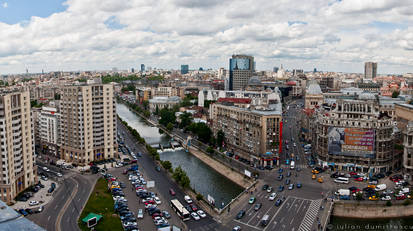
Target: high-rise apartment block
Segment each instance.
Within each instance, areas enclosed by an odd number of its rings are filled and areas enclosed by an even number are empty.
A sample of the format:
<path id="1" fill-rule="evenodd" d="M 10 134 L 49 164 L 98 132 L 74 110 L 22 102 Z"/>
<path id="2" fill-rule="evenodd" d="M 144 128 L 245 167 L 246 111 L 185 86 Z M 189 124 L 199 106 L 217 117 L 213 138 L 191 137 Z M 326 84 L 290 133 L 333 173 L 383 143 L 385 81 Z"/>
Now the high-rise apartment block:
<path id="1" fill-rule="evenodd" d="M 377 76 L 377 63 L 373 62 L 366 62 L 365 65 L 364 79 L 367 80 L 371 80 Z"/>
<path id="2" fill-rule="evenodd" d="M 252 76 L 254 72 L 254 57 L 245 55 L 233 55 L 229 62 L 229 90 L 240 90 L 244 89 L 247 85 L 249 80 Z"/>
<path id="3" fill-rule="evenodd" d="M 181 74 L 187 74 L 189 71 L 189 66 L 187 65 L 181 65 Z"/>
<path id="4" fill-rule="evenodd" d="M 116 106 L 114 98 L 114 93 L 113 86 L 109 84 L 102 84 L 98 82 L 88 81 L 87 85 L 66 86 L 62 88 L 61 113 L 61 158 L 69 162 L 85 165 L 92 161 L 113 158 L 117 156 L 117 152 L 118 146 L 116 140 L 116 134 L 117 130 L 116 123 Z"/>
<path id="5" fill-rule="evenodd" d="M 3 89 L 0 93 L 0 138 L 1 142 L 0 181 L 0 199 L 7 203 L 9 203 L 21 192 L 35 183 L 36 173 L 37 169 L 34 164 L 34 145 L 32 131 L 31 111 L 30 110 L 30 95 L 28 91 L 14 90 Z"/>

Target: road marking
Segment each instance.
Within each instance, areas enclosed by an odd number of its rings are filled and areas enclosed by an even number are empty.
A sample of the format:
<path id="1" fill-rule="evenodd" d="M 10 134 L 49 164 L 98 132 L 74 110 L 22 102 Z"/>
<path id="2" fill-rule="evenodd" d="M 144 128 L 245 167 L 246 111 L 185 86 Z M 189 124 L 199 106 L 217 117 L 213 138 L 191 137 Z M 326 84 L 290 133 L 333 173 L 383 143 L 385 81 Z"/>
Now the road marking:
<path id="1" fill-rule="evenodd" d="M 234 221 L 247 226 L 258 230 L 263 230 L 261 229 L 256 227 L 248 224 L 240 221 L 238 220 L 234 220 Z"/>
<path id="2" fill-rule="evenodd" d="M 57 204 L 54 209 L 55 211 L 57 209 L 58 205 L 59 204 Z"/>
<path id="3" fill-rule="evenodd" d="M 48 218 L 48 222 L 50 220 L 51 216 L 49 216 Z"/>
<path id="4" fill-rule="evenodd" d="M 285 218 L 286 217 L 282 217 L 280 221 L 281 224 Z"/>
<path id="5" fill-rule="evenodd" d="M 290 223 L 290 225 L 293 223 L 294 219 L 294 217 L 293 217 Z"/>
<path id="6" fill-rule="evenodd" d="M 283 208 L 285 204 L 283 203 L 281 206 L 273 216 L 270 221 L 269 223 L 271 223 L 277 215 L 282 208 Z M 268 227 L 267 225 L 266 229 L 265 227 L 263 231 L 265 231 Z"/>
<path id="7" fill-rule="evenodd" d="M 75 209 L 74 207 L 72 210 L 72 213 L 74 213 Z"/>
<path id="8" fill-rule="evenodd" d="M 63 207 L 58 214 L 55 225 L 55 230 L 60 231 L 61 229 L 61 220 L 66 210 L 73 199 L 74 195 L 77 193 L 78 189 L 78 185 L 77 181 L 71 179 L 75 182 L 76 186 L 74 190 L 72 192 L 70 196 L 69 200 L 66 201 Z"/>

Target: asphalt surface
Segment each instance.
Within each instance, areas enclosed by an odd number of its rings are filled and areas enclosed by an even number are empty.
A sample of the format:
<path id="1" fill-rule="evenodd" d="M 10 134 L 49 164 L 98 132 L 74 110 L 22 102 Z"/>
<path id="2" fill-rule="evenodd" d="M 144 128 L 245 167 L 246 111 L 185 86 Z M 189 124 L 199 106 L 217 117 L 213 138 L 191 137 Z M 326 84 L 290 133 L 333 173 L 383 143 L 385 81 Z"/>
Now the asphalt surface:
<path id="1" fill-rule="evenodd" d="M 37 214 L 29 215 L 27 218 L 49 231 L 57 230 L 57 225 L 59 225 L 61 231 L 69 231 L 80 230 L 77 225 L 77 221 L 83 207 L 86 204 L 88 196 L 93 189 L 95 181 L 100 176 L 96 175 L 81 175 L 77 172 L 65 170 L 61 171 L 63 177 L 61 178 L 54 177 L 55 173 L 60 171 L 58 167 L 38 162 L 37 164 L 42 167 L 47 166 L 51 171 L 46 173 L 49 178 L 53 178 L 59 184 L 55 192 L 53 192 L 53 199 L 44 207 L 44 211 Z M 39 166 L 39 172 L 45 172 L 41 169 Z M 59 215 L 64 208 L 65 208 L 60 217 Z M 69 203 L 65 209 L 66 202 Z"/>
<path id="2" fill-rule="evenodd" d="M 118 129 L 119 133 L 123 136 L 125 144 L 135 153 L 140 152 L 144 155 L 138 158 L 138 163 L 140 170 L 144 172 L 145 178 L 155 181 L 155 188 L 159 195 L 163 198 L 162 203 L 169 203 L 170 200 L 176 198 L 185 206 L 186 204 L 183 198 L 185 194 L 178 185 L 167 176 L 163 169 L 159 172 L 155 170 L 155 163 L 146 151 L 146 148 L 139 144 L 135 139 L 128 131 L 123 124 L 118 121 Z M 189 230 L 200 230 L 204 231 L 211 230 L 223 230 L 220 224 L 218 223 L 208 214 L 206 218 L 196 221 L 191 218 L 191 220 L 184 222 Z M 169 192 L 170 187 L 176 192 L 176 196 L 171 196 Z M 177 216 L 176 214 L 171 212 L 171 216 Z M 178 226 L 182 228 L 182 225 L 177 224 Z M 195 202 L 196 205 L 196 202 L 195 198 L 192 198 Z M 124 182 L 126 183 L 130 186 L 129 182 Z M 128 205 L 130 202 L 128 197 L 128 199 Z M 135 196 L 136 200 L 139 198 Z M 209 211 L 203 211 L 207 213 Z M 124 191 L 128 191 L 127 189 Z"/>

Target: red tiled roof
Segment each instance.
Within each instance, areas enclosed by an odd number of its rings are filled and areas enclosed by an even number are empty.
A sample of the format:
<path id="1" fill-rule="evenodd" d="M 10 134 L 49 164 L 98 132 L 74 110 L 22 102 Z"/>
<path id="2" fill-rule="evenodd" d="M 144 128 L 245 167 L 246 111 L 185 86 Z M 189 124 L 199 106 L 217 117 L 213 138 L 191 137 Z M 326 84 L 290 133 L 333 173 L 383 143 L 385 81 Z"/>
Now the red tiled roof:
<path id="1" fill-rule="evenodd" d="M 251 103 L 251 99 L 249 98 L 220 98 L 219 97 L 218 102 L 225 102 L 240 103 L 248 104 Z"/>

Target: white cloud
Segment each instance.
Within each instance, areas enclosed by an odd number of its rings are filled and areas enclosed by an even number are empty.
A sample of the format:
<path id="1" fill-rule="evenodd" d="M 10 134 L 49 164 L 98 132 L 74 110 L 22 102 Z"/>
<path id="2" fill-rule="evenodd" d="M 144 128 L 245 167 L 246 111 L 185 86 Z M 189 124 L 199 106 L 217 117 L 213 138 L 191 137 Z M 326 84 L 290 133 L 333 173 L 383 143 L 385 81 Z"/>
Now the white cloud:
<path id="1" fill-rule="evenodd" d="M 8 3 L 6 2 L 5 2 L 1 4 L 3 8 L 7 8 L 8 7 Z"/>
<path id="2" fill-rule="evenodd" d="M 383 62 L 383 68 L 378 68 L 381 73 L 392 72 L 401 73 L 409 71 L 413 68 L 413 29 L 408 27 L 413 24 L 413 0 L 347 0 L 343 1 L 321 0 L 306 1 L 292 0 L 269 1 L 265 0 L 214 0 L 210 1 L 192 0 L 67 0 L 67 11 L 53 14 L 46 18 L 32 17 L 29 22 L 11 25 L 0 22 L 0 70 L 4 73 L 24 72 L 26 65 L 31 71 L 49 70 L 87 70 L 136 67 L 141 63 L 153 66 L 178 69 L 181 63 L 187 63 L 191 66 L 199 66 L 216 68 L 228 66 L 228 58 L 235 53 L 246 53 L 256 56 L 258 69 L 270 69 L 283 63 L 292 68 L 302 68 L 309 70 L 315 67 L 322 70 L 357 72 L 363 71 L 363 62 L 371 60 Z M 123 26 L 115 30 L 104 24 L 111 19 Z"/>

